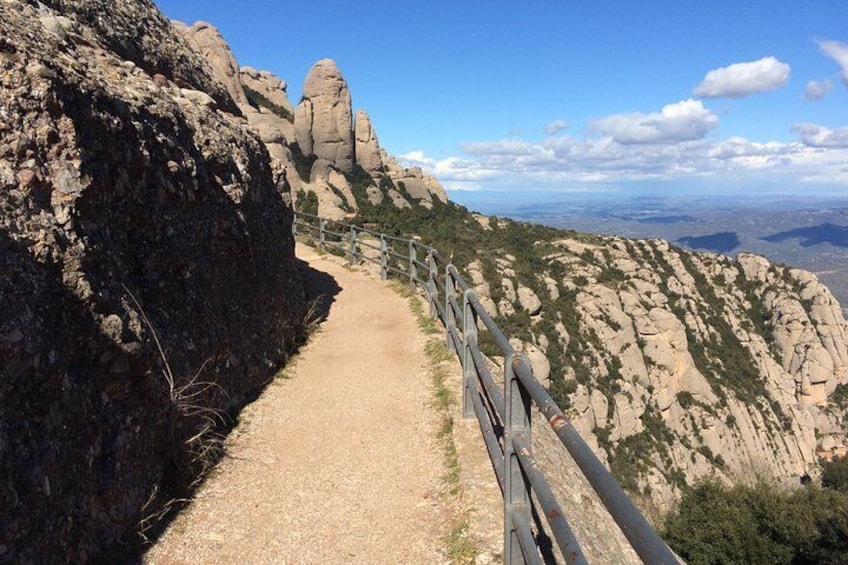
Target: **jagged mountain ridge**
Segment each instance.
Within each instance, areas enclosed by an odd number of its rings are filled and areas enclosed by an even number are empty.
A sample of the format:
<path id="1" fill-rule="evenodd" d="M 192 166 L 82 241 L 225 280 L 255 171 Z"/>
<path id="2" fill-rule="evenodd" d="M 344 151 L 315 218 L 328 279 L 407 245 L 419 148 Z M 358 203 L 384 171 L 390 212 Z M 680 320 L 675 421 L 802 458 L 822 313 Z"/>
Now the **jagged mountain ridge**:
<path id="1" fill-rule="evenodd" d="M 354 194 L 356 179 L 363 183 L 368 204 L 379 205 L 385 199 L 396 207 L 432 206 L 434 200 L 447 202 L 446 192 L 439 182 L 416 167 L 404 167 L 380 147 L 375 129 L 366 110 L 353 111 L 351 93 L 341 71 L 331 59 L 317 61 L 305 78 L 302 99 L 295 107 L 289 102 L 284 81 L 267 71 L 238 66 L 230 48 L 218 30 L 209 23 L 201 22 L 188 26 L 180 22 L 173 22 L 191 47 L 206 58 L 212 70 L 237 102 L 252 129 L 266 145 L 279 171 L 284 174 L 295 198 L 311 199 L 312 204 L 300 207 L 329 218 L 340 219 L 356 212 L 363 204 Z"/>

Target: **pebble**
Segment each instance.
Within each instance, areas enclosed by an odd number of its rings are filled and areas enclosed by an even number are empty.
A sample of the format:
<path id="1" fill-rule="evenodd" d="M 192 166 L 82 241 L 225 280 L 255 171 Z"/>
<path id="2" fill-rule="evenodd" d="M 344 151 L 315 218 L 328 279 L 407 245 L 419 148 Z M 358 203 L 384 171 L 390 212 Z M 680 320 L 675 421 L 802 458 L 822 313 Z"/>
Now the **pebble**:
<path id="1" fill-rule="evenodd" d="M 18 180 L 22 188 L 30 187 L 35 178 L 35 172 L 31 169 L 23 169 L 18 172 Z"/>

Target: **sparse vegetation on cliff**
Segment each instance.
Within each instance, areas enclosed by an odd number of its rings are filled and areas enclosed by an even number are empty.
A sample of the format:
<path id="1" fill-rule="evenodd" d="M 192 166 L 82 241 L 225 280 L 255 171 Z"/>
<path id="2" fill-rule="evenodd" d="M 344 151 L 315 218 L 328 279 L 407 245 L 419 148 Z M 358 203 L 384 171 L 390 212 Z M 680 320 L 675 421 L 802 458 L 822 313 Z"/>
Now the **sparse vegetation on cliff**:
<path id="1" fill-rule="evenodd" d="M 666 518 L 663 534 L 667 542 L 683 559 L 692 564 L 744 563 L 749 564 L 848 564 L 848 495 L 833 488 L 821 488 L 813 485 L 786 491 L 765 482 L 759 482 L 753 485 L 728 487 L 714 480 L 706 480 L 685 493 L 677 511 Z"/>
<path id="2" fill-rule="evenodd" d="M 279 117 L 287 121 L 292 122 L 293 120 L 293 114 L 286 108 L 274 103 L 271 101 L 261 93 L 251 88 L 245 84 L 241 84 L 249 103 L 256 109 L 265 108 Z"/>

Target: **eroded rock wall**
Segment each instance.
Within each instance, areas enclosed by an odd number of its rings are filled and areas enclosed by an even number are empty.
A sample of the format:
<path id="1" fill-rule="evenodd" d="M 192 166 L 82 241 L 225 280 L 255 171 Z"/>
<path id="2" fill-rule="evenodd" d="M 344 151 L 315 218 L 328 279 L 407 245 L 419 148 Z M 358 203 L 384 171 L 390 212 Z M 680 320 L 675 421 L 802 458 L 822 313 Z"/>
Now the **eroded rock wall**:
<path id="1" fill-rule="evenodd" d="M 202 429 L 210 410 L 225 410 L 268 381 L 286 356 L 286 346 L 298 337 L 305 295 L 294 260 L 289 186 L 274 182 L 267 152 L 259 140 L 244 131 L 235 102 L 155 7 L 145 0 L 69 1 L 0 3 L 0 415 L 0 562 L 81 562 L 99 557 L 154 509 L 145 503 L 180 483 L 205 463 L 198 455 L 207 445 L 186 441 Z"/>
<path id="2" fill-rule="evenodd" d="M 558 240 L 538 242 L 530 253 L 544 259 L 547 269 L 507 254 L 479 259 L 468 266 L 469 278 L 490 313 L 521 332 L 513 346 L 529 353 L 537 375 L 558 399 L 579 431 L 645 509 L 667 512 L 683 487 L 711 474 L 732 482 L 746 482 L 758 477 L 796 484 L 804 473 L 814 473 L 820 453 L 848 444 L 847 407 L 833 401 L 835 390 L 848 388 L 848 328 L 835 298 L 811 273 L 773 264 L 761 257 L 743 254 L 736 259 L 685 251 L 660 240 L 641 241 L 575 234 Z"/>

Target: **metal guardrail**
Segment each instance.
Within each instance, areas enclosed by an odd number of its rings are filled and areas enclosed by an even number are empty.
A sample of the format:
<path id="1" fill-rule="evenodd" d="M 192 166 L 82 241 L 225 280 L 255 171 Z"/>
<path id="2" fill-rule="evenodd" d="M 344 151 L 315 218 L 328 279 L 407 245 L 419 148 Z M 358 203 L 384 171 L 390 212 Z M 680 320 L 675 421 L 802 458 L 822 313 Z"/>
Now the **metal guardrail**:
<path id="1" fill-rule="evenodd" d="M 508 564 L 524 563 L 541 564 L 543 559 L 532 530 L 533 519 L 538 517 L 531 495 L 538 501 L 558 547 L 569 563 L 580 564 L 587 561 L 548 482 L 533 456 L 531 445 L 531 410 L 533 403 L 545 418 L 641 559 L 648 564 L 678 564 L 678 560 L 585 442 L 533 373 L 531 363 L 523 353 L 516 352 L 454 265 L 444 261 L 435 249 L 415 240 L 389 236 L 361 227 L 304 213 L 296 213 L 292 233 L 304 235 L 322 249 L 345 255 L 353 265 L 359 260 L 379 265 L 383 280 L 395 273 L 423 290 L 430 307 L 430 315 L 438 318 L 445 328 L 447 345 L 458 355 L 463 371 L 463 416 L 477 419 L 504 498 L 504 561 Z M 498 387 L 479 346 L 478 333 L 480 323 L 488 332 L 505 358 L 502 392 Z M 418 259 L 420 251 L 426 258 L 426 263 Z"/>

